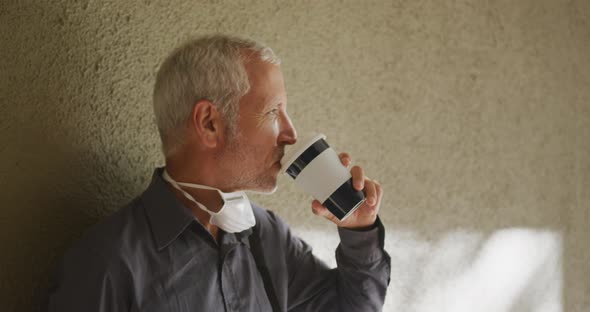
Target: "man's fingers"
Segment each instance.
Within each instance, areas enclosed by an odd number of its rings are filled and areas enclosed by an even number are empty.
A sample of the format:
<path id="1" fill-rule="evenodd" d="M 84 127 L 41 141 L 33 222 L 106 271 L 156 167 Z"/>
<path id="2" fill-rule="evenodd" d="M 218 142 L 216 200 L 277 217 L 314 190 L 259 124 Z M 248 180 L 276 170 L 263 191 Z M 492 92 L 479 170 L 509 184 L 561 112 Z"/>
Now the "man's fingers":
<path id="1" fill-rule="evenodd" d="M 321 216 L 331 221 L 334 221 L 336 217 L 325 207 L 317 200 L 313 200 L 312 203 L 312 212 L 317 215 Z"/>
<path id="2" fill-rule="evenodd" d="M 321 205 L 318 200 L 313 200 L 312 203 L 312 212 L 317 215 L 319 215 L 320 212 L 318 211 L 321 209 Z"/>
<path id="3" fill-rule="evenodd" d="M 364 179 L 365 181 L 364 171 L 361 167 L 357 166 L 354 166 L 351 170 L 352 179 L 353 181 L 353 185 L 356 190 L 363 190 L 364 186 Z"/>
<path id="4" fill-rule="evenodd" d="M 378 201 L 381 201 L 383 196 L 383 191 L 381 186 L 379 182 L 375 180 L 373 180 L 374 185 L 375 184 L 376 191 L 378 198 L 377 196 Z"/>
<path id="5" fill-rule="evenodd" d="M 367 204 L 370 206 L 374 206 L 377 202 L 378 195 L 377 193 L 376 184 L 369 180 L 368 179 L 365 183 L 365 188 L 364 188 L 366 199 L 367 197 Z"/>
<path id="6" fill-rule="evenodd" d="M 339 156 L 341 162 L 344 166 L 348 168 L 351 165 L 352 161 L 352 160 L 349 154 L 342 152 L 344 153 L 340 153 Z"/>

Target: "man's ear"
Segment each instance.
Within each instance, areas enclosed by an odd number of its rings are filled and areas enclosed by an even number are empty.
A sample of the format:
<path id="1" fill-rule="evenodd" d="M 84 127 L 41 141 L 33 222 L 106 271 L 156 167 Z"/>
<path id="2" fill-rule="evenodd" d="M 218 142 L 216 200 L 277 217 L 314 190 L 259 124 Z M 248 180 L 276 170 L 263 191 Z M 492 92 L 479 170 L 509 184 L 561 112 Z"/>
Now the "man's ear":
<path id="1" fill-rule="evenodd" d="M 201 146 L 213 148 L 217 146 L 221 135 L 222 123 L 221 115 L 214 104 L 211 101 L 203 99 L 196 102 L 193 108 L 191 116 L 191 132 L 195 135 Z"/>

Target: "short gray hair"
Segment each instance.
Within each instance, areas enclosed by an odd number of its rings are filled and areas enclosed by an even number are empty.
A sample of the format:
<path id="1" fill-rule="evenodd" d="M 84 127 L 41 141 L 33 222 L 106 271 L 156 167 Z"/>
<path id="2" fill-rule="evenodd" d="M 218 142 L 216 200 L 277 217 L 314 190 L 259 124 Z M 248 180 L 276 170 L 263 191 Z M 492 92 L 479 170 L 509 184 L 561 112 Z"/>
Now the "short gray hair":
<path id="1" fill-rule="evenodd" d="M 185 129 L 190 118 L 192 110 L 196 102 L 202 99 L 210 100 L 218 109 L 227 122 L 227 129 L 231 136 L 235 134 L 239 99 L 249 91 L 250 86 L 244 64 L 254 57 L 266 62 L 279 65 L 281 61 L 270 48 L 262 44 L 252 40 L 218 34 L 198 38 L 188 41 L 172 52 L 162 64 L 157 74 L 153 95 L 153 104 L 157 127 L 162 141 L 162 150 L 166 156 L 173 155 L 185 142 Z"/>

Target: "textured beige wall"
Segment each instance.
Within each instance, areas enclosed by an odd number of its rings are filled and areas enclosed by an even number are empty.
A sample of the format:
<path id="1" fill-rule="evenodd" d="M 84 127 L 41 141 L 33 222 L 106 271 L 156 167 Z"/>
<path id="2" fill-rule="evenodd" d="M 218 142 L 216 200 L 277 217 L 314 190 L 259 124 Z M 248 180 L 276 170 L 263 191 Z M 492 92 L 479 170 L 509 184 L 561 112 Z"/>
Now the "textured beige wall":
<path id="1" fill-rule="evenodd" d="M 256 1 L 254 6 L 242 1 L 88 1 L 0 1 L 0 247 L 0 309 L 4 311 L 36 311 L 52 269 L 66 247 L 100 216 L 125 204 L 146 186 L 153 167 L 162 163 L 156 130 L 152 122 L 150 95 L 156 69 L 164 56 L 177 44 L 190 36 L 214 32 L 224 32 L 257 38 L 273 46 L 282 58 L 292 118 L 300 131 L 320 129 L 337 149 L 349 151 L 370 175 L 382 182 L 386 191 L 381 215 L 389 230 L 388 245 L 396 256 L 386 311 L 406 306 L 420 291 L 398 287 L 403 256 L 416 249 L 400 247 L 402 232 L 421 238 L 415 241 L 440 247 L 443 237 L 458 230 L 485 237 L 504 227 L 523 227 L 548 231 L 563 236 L 564 297 L 567 311 L 584 311 L 590 307 L 590 211 L 590 2 L 585 0 L 421 1 Z M 272 197 L 254 197 L 257 201 L 277 211 L 324 254 L 330 254 L 333 246 L 324 246 L 316 234 L 327 224 L 311 216 L 308 198 L 295 189 L 286 178 L 281 178 L 279 191 Z"/>

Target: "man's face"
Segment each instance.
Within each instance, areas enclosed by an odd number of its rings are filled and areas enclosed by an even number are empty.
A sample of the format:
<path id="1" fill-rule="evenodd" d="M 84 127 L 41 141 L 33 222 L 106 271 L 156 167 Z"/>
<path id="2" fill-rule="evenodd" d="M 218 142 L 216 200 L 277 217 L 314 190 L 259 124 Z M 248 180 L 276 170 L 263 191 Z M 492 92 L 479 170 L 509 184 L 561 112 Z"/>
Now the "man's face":
<path id="1" fill-rule="evenodd" d="M 245 65 L 248 74 L 250 86 L 250 91 L 239 100 L 239 114 L 235 137 L 226 140 L 226 145 L 219 156 L 221 164 L 226 169 L 232 180 L 228 181 L 232 189 L 251 190 L 263 192 L 272 192 L 276 190 L 278 174 L 281 168 L 280 161 L 284 153 L 284 146 L 294 144 L 296 140 L 296 132 L 287 113 L 287 100 L 282 73 L 279 66 L 261 61 L 252 61 Z"/>

